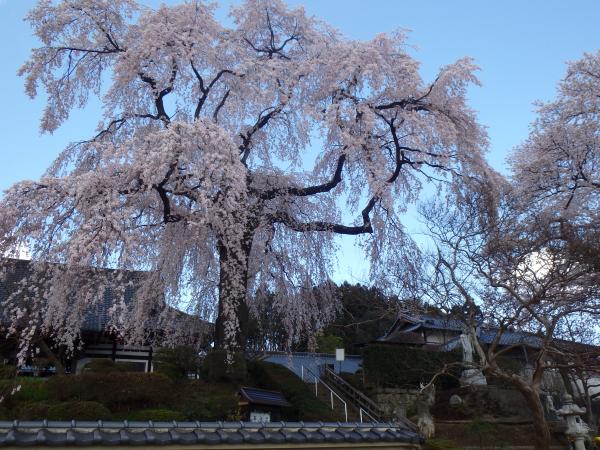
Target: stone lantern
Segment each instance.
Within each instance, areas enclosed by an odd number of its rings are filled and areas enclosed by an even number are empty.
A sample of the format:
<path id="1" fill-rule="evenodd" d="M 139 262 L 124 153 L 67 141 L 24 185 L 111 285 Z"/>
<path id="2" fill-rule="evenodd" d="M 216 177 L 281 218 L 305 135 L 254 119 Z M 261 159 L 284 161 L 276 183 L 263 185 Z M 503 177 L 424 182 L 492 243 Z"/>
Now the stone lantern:
<path id="1" fill-rule="evenodd" d="M 563 406 L 555 412 L 559 416 L 563 416 L 566 422 L 567 426 L 565 433 L 572 445 L 572 450 L 586 450 L 585 441 L 590 439 L 589 438 L 590 427 L 581 419 L 581 415 L 586 413 L 586 409 L 577 405 L 574 403 L 571 395 L 565 394 L 563 397 Z"/>

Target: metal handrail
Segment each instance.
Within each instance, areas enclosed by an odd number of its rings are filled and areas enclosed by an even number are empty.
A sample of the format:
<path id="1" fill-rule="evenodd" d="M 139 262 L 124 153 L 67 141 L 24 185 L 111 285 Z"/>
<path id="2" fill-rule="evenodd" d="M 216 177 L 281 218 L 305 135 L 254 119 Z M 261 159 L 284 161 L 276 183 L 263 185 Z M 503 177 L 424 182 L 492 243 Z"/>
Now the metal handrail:
<path id="1" fill-rule="evenodd" d="M 358 397 L 357 402 L 358 404 L 360 399 L 366 402 L 366 408 L 364 408 L 360 405 L 355 405 L 359 410 L 360 422 L 363 423 L 363 414 L 369 417 L 373 422 L 380 422 L 384 419 L 386 419 L 386 414 L 375 402 L 350 384 L 326 366 L 324 365 L 325 373 L 333 377 L 334 382 L 340 381 L 343 386 L 348 388 L 355 397 Z M 399 417 L 391 418 L 387 417 L 392 421 L 398 421 L 402 423 L 410 429 L 414 431 L 418 431 L 417 426 L 412 422 L 406 418 Z M 341 388 L 338 384 L 337 386 Z"/>
<path id="2" fill-rule="evenodd" d="M 381 414 L 382 412 L 380 407 L 372 400 L 341 377 L 330 369 L 326 367 L 325 368 L 326 373 L 334 379 L 336 383 L 340 383 L 344 386 L 355 396 L 359 397 L 360 400 L 364 402 L 375 412 Z"/>
<path id="3" fill-rule="evenodd" d="M 368 416 L 371 420 L 373 422 L 379 422 L 381 421 L 375 418 L 365 410 L 361 407 L 359 407 L 359 414 L 360 422 L 363 423 L 363 413 Z"/>
<path id="4" fill-rule="evenodd" d="M 348 416 L 347 403 L 330 387 L 318 376 L 312 372 L 309 368 L 302 365 L 301 368 L 301 378 L 304 382 L 304 372 L 306 371 L 313 376 L 315 388 L 315 396 L 318 397 L 318 383 L 320 382 L 324 387 L 328 389 L 330 393 L 331 405 L 331 409 L 334 410 L 333 396 L 335 395 L 344 406 L 345 420 L 348 423 Z"/>

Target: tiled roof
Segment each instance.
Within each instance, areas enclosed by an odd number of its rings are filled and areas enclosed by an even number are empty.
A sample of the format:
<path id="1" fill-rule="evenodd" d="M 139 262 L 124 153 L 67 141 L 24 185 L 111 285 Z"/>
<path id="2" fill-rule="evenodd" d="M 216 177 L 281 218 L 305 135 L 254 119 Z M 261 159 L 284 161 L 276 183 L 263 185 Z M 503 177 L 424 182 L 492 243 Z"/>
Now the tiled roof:
<path id="1" fill-rule="evenodd" d="M 421 444 L 423 441 L 421 436 L 405 428 L 389 423 L 348 423 L 298 422 L 262 423 L 240 422 L 130 422 L 77 421 L 65 422 L 42 421 L 0 421 L 0 446 L 82 446 L 145 445 L 188 445 L 243 444 L 258 446 L 269 444 L 307 444 L 312 443 L 353 444 L 380 442 Z"/>
<path id="2" fill-rule="evenodd" d="M 118 271 L 111 269 L 98 269 L 82 268 L 82 273 L 88 274 L 90 280 L 97 278 L 99 287 L 103 292 L 101 301 L 89 306 L 83 323 L 82 330 L 89 331 L 103 331 L 109 322 L 109 310 L 115 302 L 115 286 L 104 286 L 104 281 L 101 279 L 102 275 Z M 13 289 L 18 289 L 19 283 L 33 275 L 32 261 L 7 258 L 2 258 L 2 264 L 7 270 L 7 276 L 4 281 L 0 280 L 0 304 L 6 300 Z M 124 287 L 124 303 L 131 304 L 134 298 L 137 287 L 147 272 L 122 270 L 120 273 L 123 278 L 121 282 Z"/>
<path id="3" fill-rule="evenodd" d="M 85 275 L 91 282 L 95 282 L 102 293 L 102 299 L 87 307 L 82 325 L 82 331 L 95 332 L 105 331 L 110 321 L 109 311 L 117 299 L 116 294 L 119 288 L 123 288 L 123 302 L 127 305 L 131 305 L 136 301 L 136 297 L 139 286 L 148 279 L 150 272 L 129 270 L 122 270 L 95 268 L 81 268 L 81 274 Z M 0 266 L 7 270 L 5 280 L 0 279 L 0 306 L 8 298 L 11 291 L 18 289 L 18 285 L 33 274 L 32 261 L 4 258 L 0 258 Z M 181 328 L 192 330 L 199 328 L 213 328 L 211 324 L 196 317 L 177 310 L 169 306 L 166 306 L 173 315 L 172 320 L 181 322 Z M 113 275 L 118 274 L 119 281 L 108 281 L 107 275 Z M 9 320 L 0 310 L 0 324 L 5 323 Z"/>
<path id="4" fill-rule="evenodd" d="M 261 389 L 246 387 L 242 387 L 240 390 L 240 394 L 244 399 L 253 404 L 265 405 L 272 406 L 290 406 L 281 392 L 265 390 Z"/>
<path id="5" fill-rule="evenodd" d="M 449 331 L 461 333 L 466 329 L 465 323 L 457 319 L 453 318 L 425 315 L 412 317 L 406 316 L 399 317 L 387 333 L 377 340 L 382 342 L 405 343 L 424 343 L 418 341 L 414 336 L 414 331 L 420 328 Z M 523 345 L 535 348 L 539 348 L 542 342 L 541 338 L 531 333 L 520 331 L 503 330 L 500 337 L 499 344 L 503 346 L 516 345 Z M 499 330 L 495 328 L 480 326 L 477 330 L 477 336 L 481 343 L 490 344 L 494 341 Z M 455 341 L 459 338 L 454 338 L 444 345 L 446 348 L 451 349 L 455 347 Z M 399 331 L 398 327 L 403 323 L 408 323 L 413 325 Z"/>

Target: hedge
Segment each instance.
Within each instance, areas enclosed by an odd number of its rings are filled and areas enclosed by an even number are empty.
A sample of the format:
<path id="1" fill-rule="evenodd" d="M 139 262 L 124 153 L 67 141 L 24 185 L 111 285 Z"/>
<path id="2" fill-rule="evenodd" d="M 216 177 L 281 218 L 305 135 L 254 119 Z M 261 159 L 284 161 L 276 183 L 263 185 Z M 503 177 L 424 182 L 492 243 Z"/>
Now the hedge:
<path id="1" fill-rule="evenodd" d="M 48 409 L 47 419 L 52 420 L 70 420 L 74 419 L 81 420 L 107 420 L 111 419 L 111 414 L 110 410 L 100 403 L 91 401 L 73 401 L 71 402 L 62 402 L 50 405 Z"/>
<path id="2" fill-rule="evenodd" d="M 111 412 L 103 405 L 97 402 L 77 401 L 71 401 L 69 402 L 59 402 L 55 403 L 41 402 L 25 402 L 18 405 L 14 412 L 12 419 L 16 418 L 20 420 L 70 420 L 74 419 L 79 420 L 107 420 L 111 419 Z"/>
<path id="3" fill-rule="evenodd" d="M 77 376 L 53 376 L 48 381 L 48 389 L 51 399 L 62 401 L 95 401 L 101 403 L 112 410 L 129 410 L 168 405 L 175 401 L 174 396 L 175 387 L 172 381 L 160 374 L 134 373 L 85 373 Z"/>
<path id="4" fill-rule="evenodd" d="M 237 386 L 226 383 L 206 383 L 200 380 L 195 380 L 187 382 L 181 394 L 182 401 L 177 409 L 184 413 L 187 420 L 203 420 L 207 421 L 230 420 L 239 420 L 238 415 L 238 405 Z"/>
<path id="5" fill-rule="evenodd" d="M 213 350 L 205 356 L 202 365 L 201 372 L 202 378 L 210 382 L 220 382 L 227 381 L 242 382 L 246 377 L 246 362 L 243 353 L 233 353 L 231 362 L 227 362 L 227 352 L 224 350 Z"/>
<path id="6" fill-rule="evenodd" d="M 421 383 L 428 383 L 433 376 L 441 372 L 445 365 L 450 364 L 450 374 L 439 376 L 436 383 L 442 390 L 458 386 L 458 380 L 461 370 L 460 366 L 461 356 L 458 352 L 436 352 L 401 346 L 379 345 L 370 345 L 363 350 L 363 367 L 366 384 L 382 387 L 403 387 L 412 388 L 419 387 Z"/>

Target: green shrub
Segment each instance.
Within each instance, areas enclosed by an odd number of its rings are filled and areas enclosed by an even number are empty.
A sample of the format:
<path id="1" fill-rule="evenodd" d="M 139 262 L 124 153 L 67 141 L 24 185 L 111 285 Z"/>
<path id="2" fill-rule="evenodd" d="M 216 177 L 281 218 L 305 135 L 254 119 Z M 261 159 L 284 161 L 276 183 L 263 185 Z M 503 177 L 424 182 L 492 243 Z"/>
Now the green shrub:
<path id="1" fill-rule="evenodd" d="M 47 378 L 29 377 L 21 377 L 16 380 L 16 384 L 20 385 L 20 389 L 15 393 L 14 397 L 16 401 L 25 401 L 36 402 L 47 401 L 49 397 Z"/>
<path id="2" fill-rule="evenodd" d="M 111 414 L 110 410 L 100 403 L 92 401 L 73 401 L 69 402 L 62 402 L 50 405 L 47 410 L 47 420 L 70 420 L 74 419 L 79 420 L 107 420 L 111 418 Z"/>
<path id="3" fill-rule="evenodd" d="M 11 412 L 8 408 L 4 406 L 0 406 L 0 420 L 10 420 L 14 419 L 14 418 Z"/>
<path id="4" fill-rule="evenodd" d="M 188 379 L 188 373 L 197 374 L 200 370 L 202 363 L 197 351 L 192 346 L 178 346 L 173 348 L 163 348 L 158 350 L 154 357 L 154 370 L 165 375 L 174 380 L 179 380 Z"/>
<path id="5" fill-rule="evenodd" d="M 236 353 L 232 355 L 231 361 L 227 361 L 227 352 L 224 350 L 213 350 L 204 357 L 201 370 L 202 378 L 210 382 L 216 382 L 229 381 L 240 382 L 245 380 L 247 371 L 246 362 L 243 353 Z"/>
<path id="6" fill-rule="evenodd" d="M 185 390 L 181 393 L 184 400 L 180 408 L 188 420 L 203 420 L 207 421 L 224 420 L 231 420 L 237 413 L 238 407 L 237 386 L 229 384 L 206 383 L 200 380 L 193 380 L 186 384 Z"/>
<path id="7" fill-rule="evenodd" d="M 98 402 L 78 401 L 72 401 L 68 402 L 57 402 L 53 403 L 45 402 L 24 402 L 19 404 L 14 410 L 14 417 L 9 417 L 10 419 L 29 420 L 41 420 L 45 419 L 52 420 L 106 420 L 111 418 L 111 412 L 104 406 Z"/>
<path id="8" fill-rule="evenodd" d="M 116 411 L 121 409 L 128 410 L 161 406 L 167 406 L 175 400 L 173 383 L 166 377 L 160 374 L 134 373 L 86 373 L 74 376 L 56 376 L 48 379 L 48 390 L 51 398 L 60 401 L 98 401 L 110 409 Z"/>
<path id="9" fill-rule="evenodd" d="M 11 379 L 15 378 L 17 371 L 16 366 L 10 365 L 0 365 L 0 380 L 4 380 Z"/>
<path id="10" fill-rule="evenodd" d="M 85 373 L 116 373 L 135 372 L 139 372 L 139 370 L 135 370 L 140 366 L 134 363 L 124 362 L 115 362 L 110 359 L 106 358 L 98 358 L 92 360 L 84 366 L 83 371 Z"/>
<path id="11" fill-rule="evenodd" d="M 28 420 L 40 420 L 47 419 L 49 405 L 44 402 L 25 402 L 17 405 L 13 410 L 14 417 L 11 419 Z"/>
<path id="12" fill-rule="evenodd" d="M 276 364 L 259 361 L 250 361 L 248 364 L 248 372 L 249 376 L 255 385 L 260 388 L 278 391 L 282 392 L 284 396 L 292 405 L 282 409 L 282 414 L 286 420 L 304 420 L 308 421 L 317 420 L 334 420 L 337 418 L 330 408 L 318 400 L 309 386 L 305 383 L 292 372 L 284 367 Z"/>
<path id="13" fill-rule="evenodd" d="M 127 420 L 148 421 L 148 420 L 157 421 L 179 421 L 186 420 L 185 414 L 181 412 L 167 409 L 142 409 L 144 410 L 135 411 L 127 414 L 126 416 Z"/>
<path id="14" fill-rule="evenodd" d="M 449 389 L 458 386 L 458 380 L 461 370 L 460 366 L 461 356 L 456 352 L 433 352 L 415 348 L 385 345 L 370 345 L 363 350 L 363 366 L 366 382 L 377 386 L 388 387 L 417 387 L 422 383 L 428 383 L 434 375 L 441 372 L 445 365 L 449 366 L 450 373 L 438 377 L 436 384 L 439 389 Z"/>
<path id="15" fill-rule="evenodd" d="M 16 400 L 15 398 L 18 392 L 17 390 L 19 385 L 14 378 L 10 380 L 0 380 L 0 398 L 2 398 L 1 405 L 10 409 L 14 408 Z"/>

